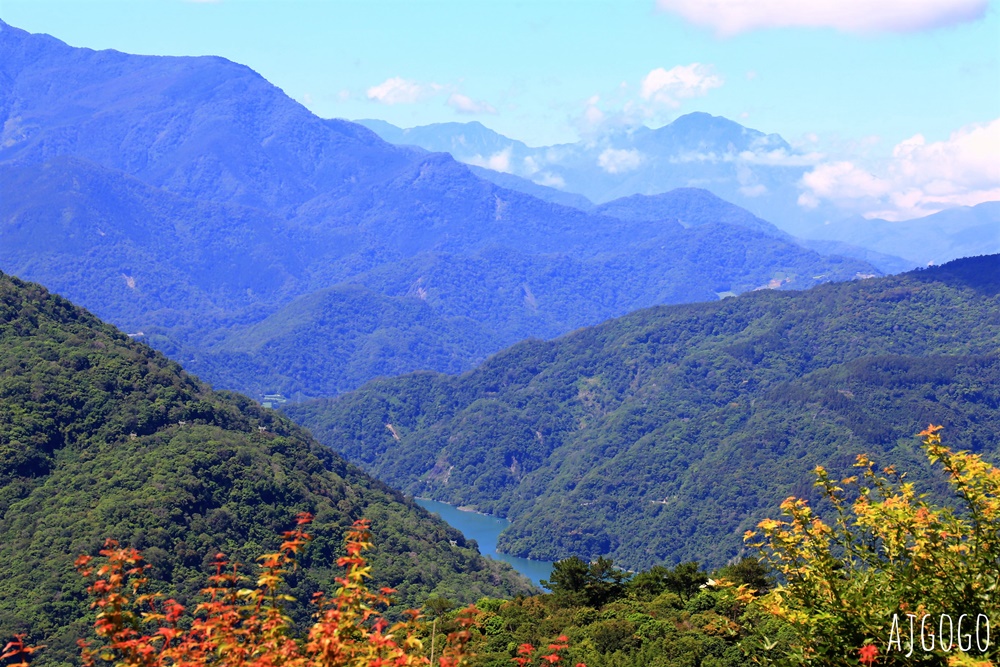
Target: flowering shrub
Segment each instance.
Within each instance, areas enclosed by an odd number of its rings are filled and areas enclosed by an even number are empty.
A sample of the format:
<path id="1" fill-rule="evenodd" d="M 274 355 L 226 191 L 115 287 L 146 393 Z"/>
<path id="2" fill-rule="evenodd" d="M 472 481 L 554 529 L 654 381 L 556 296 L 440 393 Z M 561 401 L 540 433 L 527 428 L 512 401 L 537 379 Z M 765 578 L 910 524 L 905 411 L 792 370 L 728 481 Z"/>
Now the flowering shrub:
<path id="1" fill-rule="evenodd" d="M 539 661 L 538 665 L 559 665 L 565 656 L 565 652 L 568 648 L 568 638 L 564 635 L 560 635 L 555 642 L 548 645 L 548 651 L 543 650 L 539 651 L 530 643 L 525 643 L 520 645 L 517 650 L 517 656 L 511 660 L 518 667 L 530 667 L 535 664 L 532 659 L 532 656 L 537 654 Z M 585 663 L 577 663 L 574 667 L 586 667 Z"/>
<path id="2" fill-rule="evenodd" d="M 336 580 L 340 587 L 332 598 L 320 592 L 313 595 L 315 621 L 304 636 L 296 636 L 292 620 L 283 612 L 281 603 L 294 600 L 281 592 L 284 576 L 297 567 L 296 556 L 312 538 L 304 529 L 313 519 L 309 513 L 298 516 L 296 529 L 286 532 L 279 551 L 261 556 L 260 573 L 254 587 L 240 587 L 247 580 L 222 552 L 216 555 L 215 570 L 203 592 L 208 600 L 197 605 L 193 615 L 175 600 L 140 592 L 147 583 L 141 553 L 108 539 L 98 564 L 89 556 L 78 557 L 75 565 L 82 576 L 92 581 L 88 589 L 98 610 L 94 629 L 99 641 L 96 645 L 79 639 L 84 667 L 112 664 L 116 667 L 276 667 L 405 667 L 436 664 L 440 667 L 463 667 L 473 657 L 467 649 L 478 609 L 471 606 L 454 614 L 441 654 L 435 654 L 436 637 L 432 637 L 430 658 L 420 637 L 428 631 L 415 609 L 406 613 L 407 621 L 390 624 L 377 609 L 388 606 L 392 589 L 384 588 L 375 594 L 363 582 L 371 573 L 362 552 L 372 546 L 368 521 L 357 520 L 345 538 L 347 555 L 336 562 L 347 571 Z M 26 646 L 22 635 L 8 643 L 0 657 L 9 667 L 28 667 L 28 656 L 43 647 Z M 540 665 L 559 665 L 568 644 L 564 636 L 537 655 Z M 511 661 L 522 667 L 534 666 L 535 647 L 524 643 Z"/>
<path id="3" fill-rule="evenodd" d="M 331 598 L 319 592 L 314 597 L 315 621 L 304 636 L 296 638 L 291 619 L 282 612 L 282 603 L 292 599 L 280 591 L 285 575 L 296 568 L 296 556 L 312 537 L 304 531 L 312 516 L 301 514 L 296 529 L 286 532 L 280 550 L 260 557 L 261 571 L 254 586 L 246 587 L 238 565 L 217 554 L 215 563 L 216 571 L 204 592 L 208 600 L 197 605 L 193 615 L 174 600 L 140 592 L 146 582 L 140 553 L 109 540 L 101 554 L 103 561 L 98 565 L 87 555 L 76 559 L 79 573 L 93 581 L 89 588 L 99 612 L 94 628 L 100 641 L 95 646 L 81 641 L 83 665 L 92 667 L 105 662 L 120 667 L 156 667 L 212 664 L 222 667 L 266 667 L 279 664 L 291 667 L 369 667 L 427 665 L 417 612 L 410 611 L 405 622 L 390 624 L 377 609 L 388 605 L 391 589 L 370 592 L 363 581 L 371 575 L 362 552 L 371 547 L 369 525 L 363 520 L 356 522 L 345 538 L 347 555 L 337 561 L 347 572 L 336 580 L 340 587 Z M 457 667 L 466 663 L 465 644 L 469 641 L 472 611 L 458 614 L 458 630 L 450 634 L 437 663 L 442 667 Z"/>
<path id="4" fill-rule="evenodd" d="M 832 523 L 824 522 L 803 499 L 789 498 L 781 505 L 787 520 L 766 519 L 745 537 L 783 578 L 782 583 L 753 604 L 784 623 L 793 638 L 785 642 L 763 642 L 773 650 L 760 654 L 774 663 L 830 665 L 916 665 L 921 664 L 992 665 L 1000 654 L 996 637 L 984 637 L 984 625 L 995 630 L 1000 613 L 1000 471 L 971 453 L 951 451 L 941 444 L 940 426 L 931 426 L 920 434 L 930 464 L 941 464 L 960 503 L 957 509 L 933 506 L 890 467 L 877 471 L 874 462 L 862 454 L 855 464 L 861 474 L 835 482 L 823 468 L 816 468 L 817 483 L 837 514 Z"/>

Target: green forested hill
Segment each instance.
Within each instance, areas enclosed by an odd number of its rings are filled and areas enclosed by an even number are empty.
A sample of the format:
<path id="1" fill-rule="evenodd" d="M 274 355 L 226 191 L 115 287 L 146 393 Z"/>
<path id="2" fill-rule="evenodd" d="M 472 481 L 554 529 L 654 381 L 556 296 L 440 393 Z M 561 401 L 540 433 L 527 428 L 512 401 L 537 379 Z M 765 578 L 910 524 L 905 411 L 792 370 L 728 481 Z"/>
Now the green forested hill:
<path id="1" fill-rule="evenodd" d="M 372 383 L 343 397 L 288 407 L 288 412 L 325 442 L 392 484 L 414 493 L 507 516 L 513 523 L 501 537 L 501 547 L 513 554 L 542 558 L 610 554 L 622 565 L 634 568 L 689 558 L 718 565 L 740 552 L 742 534 L 790 494 L 811 495 L 809 470 L 818 463 L 846 471 L 858 452 L 870 452 L 902 469 L 919 469 L 913 435 L 931 421 L 944 424 L 954 446 L 991 454 L 997 450 L 1000 424 L 1000 255 L 963 260 L 898 276 L 824 285 L 802 292 L 760 291 L 716 302 L 647 309 L 548 342 L 529 340 L 492 357 L 476 370 L 460 376 L 420 373 Z"/>
<path id="2" fill-rule="evenodd" d="M 381 584 L 398 587 L 400 603 L 418 606 L 431 591 L 455 599 L 473 600 L 482 595 L 510 595 L 531 587 L 505 565 L 486 560 L 456 531 L 344 461 L 285 418 L 235 394 L 213 392 L 174 363 L 39 286 L 0 274 L 0 641 L 26 631 L 33 641 L 49 645 L 40 658 L 45 663 L 76 654 L 75 638 L 86 636 L 90 619 L 84 586 L 71 567 L 75 555 L 95 552 L 109 536 L 141 549 L 153 566 L 154 585 L 192 602 L 207 573 L 206 565 L 220 549 L 245 563 L 278 545 L 277 531 L 288 529 L 299 511 L 316 513 L 315 540 L 304 559 L 305 569 L 292 580 L 298 598 L 306 602 L 317 586 L 330 587 L 344 527 L 361 516 L 373 520 L 377 548 L 372 560 Z M 307 615 L 304 603 L 292 610 Z"/>
<path id="3" fill-rule="evenodd" d="M 420 222 L 405 217 L 426 210 L 421 202 L 405 201 L 392 216 L 382 209 L 355 225 L 345 220 L 362 213 L 344 209 L 334 218 L 291 222 L 273 211 L 188 199 L 152 187 L 131 176 L 74 158 L 61 157 L 40 165 L 0 164 L 0 269 L 42 283 L 129 332 L 145 332 L 147 341 L 215 385 L 255 395 L 278 392 L 297 397 L 331 396 L 358 387 L 370 379 L 425 368 L 449 373 L 469 370 L 492 353 L 527 337 L 548 338 L 650 305 L 709 300 L 724 292 L 743 292 L 774 283 L 790 289 L 870 273 L 872 266 L 840 257 L 822 257 L 791 242 L 721 221 L 684 230 L 663 207 L 661 220 L 584 219 L 581 212 L 535 202 L 503 199 L 502 215 L 514 216 L 493 228 L 469 223 L 476 213 L 449 202 Z M 439 161 L 420 173 L 439 182 L 459 178 L 465 167 Z M 453 197 L 487 196 L 469 175 Z M 734 220 L 733 206 L 712 198 L 712 202 Z M 424 247 L 410 254 L 399 249 L 409 243 Z M 512 238 L 513 230 L 534 229 L 531 235 Z M 393 199 L 383 191 L 374 201 Z M 438 224 L 445 213 L 452 221 Z"/>
<path id="4" fill-rule="evenodd" d="M 212 333 L 222 339 L 209 350 L 176 349 L 169 354 L 202 371 L 219 384 L 257 394 L 279 391 L 295 398 L 329 396 L 354 389 L 373 377 L 398 375 L 419 368 L 455 373 L 469 370 L 493 352 L 529 337 L 547 338 L 655 303 L 669 304 L 716 299 L 718 293 L 747 291 L 770 284 L 789 287 L 855 276 L 858 263 L 830 256 L 817 263 L 815 257 L 790 243 L 725 223 L 705 224 L 690 231 L 670 222 L 649 226 L 659 230 L 660 236 L 638 242 L 628 251 L 606 253 L 585 259 L 562 253 L 539 254 L 494 246 L 476 254 L 428 253 L 362 274 L 343 284 L 301 297 L 258 323 Z M 152 343 L 159 346 L 164 338 L 153 334 Z"/>

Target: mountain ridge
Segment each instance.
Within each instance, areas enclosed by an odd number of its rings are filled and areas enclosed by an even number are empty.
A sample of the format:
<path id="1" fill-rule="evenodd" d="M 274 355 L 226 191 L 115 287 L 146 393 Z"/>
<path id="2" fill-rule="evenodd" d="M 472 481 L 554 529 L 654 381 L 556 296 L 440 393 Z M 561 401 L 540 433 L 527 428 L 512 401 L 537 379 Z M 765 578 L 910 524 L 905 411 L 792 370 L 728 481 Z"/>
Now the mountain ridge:
<path id="1" fill-rule="evenodd" d="M 262 394 L 277 391 L 312 396 L 353 388 L 377 374 L 429 368 L 450 371 L 466 368 L 520 337 L 553 335 L 655 302 L 711 298 L 714 293 L 780 283 L 786 288 L 875 272 L 870 263 L 823 257 L 764 236 L 712 225 L 691 231 L 603 216 L 506 188 L 478 177 L 447 154 L 390 145 L 359 124 L 318 118 L 248 68 L 221 59 L 155 57 L 76 49 L 56 40 L 7 27 L 0 30 L 0 74 L 12 80 L 0 109 L 4 129 L 0 147 L 0 268 L 28 279 L 37 279 L 150 342 L 219 386 Z M 333 290 L 361 321 L 382 318 L 382 328 L 354 328 L 350 315 L 330 345 L 345 350 L 326 377 L 345 377 L 345 383 L 316 383 L 310 367 L 328 367 L 320 307 L 314 324 L 259 348 L 269 354 L 255 367 L 242 342 L 274 330 L 274 316 L 324 290 Z M 490 314 L 491 343 L 483 343 L 480 302 L 498 303 L 506 319 Z M 737 244 L 728 266 L 709 250 Z M 394 328 L 386 315 L 405 312 L 417 318 Z M 471 272 L 463 276 L 442 267 L 445 256 Z M 670 275 L 671 284 L 654 285 L 637 275 Z M 670 257 L 661 247 L 684 247 L 689 258 Z M 439 277 L 437 284 L 417 286 L 426 269 Z M 371 290 L 373 303 L 365 304 L 351 284 Z M 304 354 L 287 368 L 289 342 Z M 488 295 L 476 283 L 480 279 L 496 288 Z M 598 304 L 586 303 L 589 293 L 601 295 Z M 385 341 L 399 331 L 404 344 Z M 579 275 L 589 284 L 573 286 Z"/>
<path id="2" fill-rule="evenodd" d="M 541 558 L 610 556 L 630 569 L 694 558 L 715 567 L 740 554 L 742 532 L 776 511 L 779 501 L 794 493 L 810 498 L 809 469 L 818 464 L 848 475 L 854 455 L 865 451 L 902 469 L 920 469 L 914 434 L 929 420 L 945 424 L 958 446 L 993 456 L 999 452 L 1000 398 L 993 387 L 1000 353 L 1000 256 L 985 256 L 895 276 L 821 285 L 802 292 L 757 291 L 711 303 L 653 307 L 547 341 L 525 341 L 493 356 L 477 368 L 455 377 L 424 373 L 377 381 L 340 397 L 287 406 L 286 411 L 325 442 L 385 480 L 409 492 L 507 517 L 513 522 L 501 537 L 501 548 L 514 555 Z M 383 433 L 385 423 L 392 423 L 399 441 Z"/>
<path id="3" fill-rule="evenodd" d="M 383 121 L 361 120 L 387 140 L 453 153 L 459 161 L 499 170 L 482 176 L 526 192 L 543 185 L 553 187 L 569 205 L 587 205 L 568 196 L 577 193 L 599 204 L 636 195 L 654 196 L 679 188 L 702 187 L 801 238 L 803 246 L 832 251 L 836 247 L 820 241 L 838 241 L 864 250 L 841 246 L 836 249 L 859 259 L 880 258 L 883 271 L 898 272 L 933 261 L 937 263 L 984 252 L 1000 252 L 1000 240 L 993 231 L 1000 227 L 1000 211 L 991 208 L 980 229 L 954 216 L 971 217 L 962 206 L 900 223 L 854 217 L 828 203 L 807 210 L 798 203 L 803 175 L 814 165 L 815 158 L 798 151 L 776 134 L 765 134 L 725 118 L 694 111 L 654 130 L 645 126 L 619 129 L 578 143 L 532 148 L 478 125 L 440 123 L 403 130 Z M 479 138 L 467 143 L 466 136 Z M 892 256 L 881 259 L 876 253 Z"/>

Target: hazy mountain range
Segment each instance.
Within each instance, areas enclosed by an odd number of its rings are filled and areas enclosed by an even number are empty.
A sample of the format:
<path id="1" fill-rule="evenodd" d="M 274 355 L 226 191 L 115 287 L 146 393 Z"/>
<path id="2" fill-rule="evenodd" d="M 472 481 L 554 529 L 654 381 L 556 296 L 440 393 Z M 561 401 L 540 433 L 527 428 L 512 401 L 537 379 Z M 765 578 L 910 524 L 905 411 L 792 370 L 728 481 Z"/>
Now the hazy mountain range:
<path id="1" fill-rule="evenodd" d="M 453 372 L 471 368 L 488 355 L 527 336 L 549 337 L 645 306 L 708 299 L 763 287 L 802 288 L 821 282 L 879 273 L 870 263 L 806 250 L 771 226 L 704 191 L 688 190 L 640 204 L 630 200 L 603 210 L 585 211 L 486 181 L 447 154 L 391 145 L 360 124 L 318 118 L 251 70 L 218 57 L 152 57 L 77 48 L 3 24 L 0 28 L 0 173 L 0 269 L 40 282 L 132 333 L 139 334 L 216 385 L 248 391 L 323 396 L 355 387 L 372 377 L 422 369 Z"/>
<path id="2" fill-rule="evenodd" d="M 810 210 L 798 205 L 801 177 L 811 169 L 815 158 L 793 147 L 777 134 L 768 135 L 722 117 L 697 112 L 685 115 L 656 130 L 641 126 L 570 144 L 531 147 L 490 130 L 478 122 L 438 124 L 402 129 L 380 120 L 358 120 L 390 142 L 448 152 L 460 161 L 477 166 L 476 173 L 499 184 L 586 210 L 599 203 L 636 194 L 657 195 L 678 188 L 701 187 L 758 215 L 794 236 L 813 241 L 836 241 L 905 260 L 906 268 L 895 259 L 876 264 L 891 272 L 984 252 L 1000 252 L 1000 203 L 991 202 L 974 207 L 959 207 L 923 218 L 897 222 L 851 216 L 824 202 Z M 842 246 L 819 244 L 810 247 L 828 251 L 848 252 L 856 258 L 865 256 Z M 547 195 L 539 188 L 548 186 L 553 192 Z"/>
<path id="3" fill-rule="evenodd" d="M 911 258 L 925 265 L 956 258 L 1000 251 L 1000 202 L 985 202 L 975 206 L 951 208 L 922 218 L 896 222 L 879 219 L 850 218 L 826 226 L 816 234 L 818 238 L 857 244 L 879 252 L 896 254 Z M 823 246 L 807 244 L 821 251 Z"/>

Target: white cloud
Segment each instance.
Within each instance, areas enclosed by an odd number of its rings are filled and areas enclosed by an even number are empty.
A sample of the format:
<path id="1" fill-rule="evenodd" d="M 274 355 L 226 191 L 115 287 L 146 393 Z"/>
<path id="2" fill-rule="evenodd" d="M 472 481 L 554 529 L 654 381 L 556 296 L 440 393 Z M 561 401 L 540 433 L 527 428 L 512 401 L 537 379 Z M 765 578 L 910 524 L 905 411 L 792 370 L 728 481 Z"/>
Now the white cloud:
<path id="1" fill-rule="evenodd" d="M 577 128 L 581 135 L 586 138 L 592 138 L 600 134 L 603 130 L 606 123 L 606 116 L 599 106 L 602 98 L 598 95 L 594 95 L 586 100 L 582 114 L 576 122 Z"/>
<path id="2" fill-rule="evenodd" d="M 706 162 L 710 163 L 727 162 L 731 162 L 735 161 L 736 157 L 733 153 L 697 152 L 688 152 L 675 154 L 669 157 L 669 162 L 673 164 L 682 164 L 696 162 Z"/>
<path id="3" fill-rule="evenodd" d="M 607 148 L 599 155 L 598 164 L 604 171 L 610 174 L 616 174 L 631 171 L 639 167 L 642 161 L 642 156 L 637 149 L 628 149 L 630 150 Z"/>
<path id="4" fill-rule="evenodd" d="M 594 143 L 608 133 L 630 129 L 651 121 L 662 120 L 682 105 L 681 101 L 704 96 L 712 89 L 723 85 L 724 79 L 715 73 L 712 66 L 699 63 L 683 66 L 676 66 L 670 69 L 656 68 L 646 74 L 636 86 L 624 81 L 604 95 L 596 94 L 583 101 L 580 115 L 574 119 L 579 135 L 586 141 Z"/>
<path id="5" fill-rule="evenodd" d="M 534 182 L 540 185 L 561 189 L 565 187 L 565 180 L 559 175 L 548 172 L 544 172 L 535 178 Z"/>
<path id="6" fill-rule="evenodd" d="M 748 185 L 739 188 L 739 192 L 745 196 L 750 197 L 756 197 L 767 193 L 768 191 L 767 187 L 762 184 L 756 184 L 754 185 Z"/>
<path id="7" fill-rule="evenodd" d="M 970 125 L 953 132 L 947 140 L 929 143 L 919 134 L 898 144 L 887 164 L 876 173 L 848 161 L 821 163 L 803 177 L 801 183 L 803 190 L 798 202 L 805 207 L 815 207 L 824 199 L 843 207 L 873 217 L 899 220 L 923 216 L 954 206 L 968 206 L 1000 198 L 1000 118 L 988 123 Z"/>
<path id="8" fill-rule="evenodd" d="M 367 96 L 369 100 L 389 105 L 404 104 L 413 104 L 438 95 L 448 95 L 446 104 L 460 114 L 497 114 L 496 108 L 484 101 L 477 101 L 457 91 L 455 86 L 450 84 L 444 85 L 436 83 L 423 83 L 398 77 L 391 77 L 383 82 L 367 89 Z"/>
<path id="9" fill-rule="evenodd" d="M 573 156 L 575 150 L 570 146 L 557 146 L 553 147 L 549 147 L 541 158 L 543 164 L 557 164 Z M 539 159 L 538 155 L 535 159 Z"/>
<path id="10" fill-rule="evenodd" d="M 800 198 L 800 203 L 813 202 L 819 199 L 852 200 L 862 200 L 882 197 L 890 192 L 891 184 L 886 180 L 876 176 L 848 161 L 839 161 L 819 165 L 802 177 L 802 183 L 812 197 L 805 199 Z"/>
<path id="11" fill-rule="evenodd" d="M 676 108 L 680 106 L 679 100 L 705 96 L 709 90 L 723 85 L 723 79 L 714 74 L 711 66 L 698 63 L 693 63 L 686 66 L 676 66 L 668 70 L 660 67 L 649 72 L 642 80 L 640 94 L 644 100 L 670 108 Z"/>
<path id="12" fill-rule="evenodd" d="M 945 182 L 960 183 L 972 188 L 994 187 L 1000 184 L 1000 117 L 990 123 L 969 125 L 953 133 L 948 140 L 928 144 L 923 136 L 918 134 L 894 147 L 893 156 L 896 161 L 895 168 L 899 175 L 907 179 L 916 179 L 928 185 Z"/>
<path id="13" fill-rule="evenodd" d="M 313 104 L 314 100 L 313 95 L 307 92 L 303 94 L 302 99 L 304 105 L 308 106 Z"/>
<path id="14" fill-rule="evenodd" d="M 795 152 L 790 152 L 783 148 L 779 148 L 768 151 L 744 151 L 738 154 L 739 161 L 746 163 L 773 166 L 808 166 L 815 165 L 823 159 L 823 154 L 816 152 L 803 153 Z"/>
<path id="15" fill-rule="evenodd" d="M 990 0 L 657 0 L 658 7 L 664 11 L 677 14 L 694 24 L 713 29 L 720 36 L 726 37 L 759 29 L 792 27 L 829 28 L 852 33 L 868 33 L 879 32 L 902 33 L 928 30 L 980 19 L 985 15 Z"/>
<path id="16" fill-rule="evenodd" d="M 423 84 L 398 77 L 392 77 L 381 83 L 366 90 L 368 99 L 389 105 L 402 104 L 412 104 L 443 90 L 443 86 L 434 83 L 428 84 Z"/>
<path id="17" fill-rule="evenodd" d="M 585 109 L 583 116 L 584 122 L 590 126 L 599 126 L 604 121 L 605 117 L 604 113 L 596 106 L 590 103 Z"/>
<path id="18" fill-rule="evenodd" d="M 816 165 L 824 159 L 825 155 L 816 151 L 808 152 L 790 151 L 783 147 L 768 150 L 769 143 L 765 140 L 755 145 L 752 150 L 747 150 L 737 153 L 731 150 L 719 153 L 712 151 L 707 152 L 691 151 L 671 155 L 668 160 L 673 164 L 698 163 L 735 163 L 741 167 L 748 165 L 758 165 L 778 167 L 804 167 Z"/>
<path id="19" fill-rule="evenodd" d="M 414 82 L 406 80 L 400 77 L 392 77 L 380 84 L 367 89 L 368 98 L 388 105 L 413 103 L 419 100 L 423 94 L 422 86 Z"/>
<path id="20" fill-rule="evenodd" d="M 512 147 L 508 147 L 491 155 L 486 158 L 478 154 L 473 156 L 465 161 L 469 164 L 482 167 L 501 172 L 511 173 L 510 160 L 512 151 Z"/>
<path id="21" fill-rule="evenodd" d="M 497 110 L 489 104 L 483 101 L 478 101 L 474 100 L 469 97 L 459 93 L 452 93 L 446 103 L 459 113 L 468 114 L 480 114 L 485 113 L 492 114 L 496 114 Z"/>

